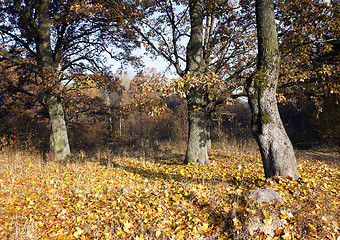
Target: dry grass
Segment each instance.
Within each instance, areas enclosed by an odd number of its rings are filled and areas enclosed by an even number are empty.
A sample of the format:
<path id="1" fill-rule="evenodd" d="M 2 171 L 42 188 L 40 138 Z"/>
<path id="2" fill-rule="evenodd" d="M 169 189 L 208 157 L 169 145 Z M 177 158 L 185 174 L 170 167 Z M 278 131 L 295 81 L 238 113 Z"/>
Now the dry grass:
<path id="1" fill-rule="evenodd" d="M 299 170 L 302 178 L 297 181 L 279 178 L 264 179 L 260 158 L 251 144 L 246 143 L 241 146 L 229 145 L 219 150 L 210 152 L 211 164 L 205 166 L 181 165 L 181 154 L 171 151 L 161 157 L 147 158 L 111 157 L 102 153 L 95 158 L 87 159 L 80 155 L 74 163 L 58 163 L 51 161 L 44 162 L 39 155 L 25 152 L 3 150 L 0 154 L 0 239 L 245 239 L 249 238 L 260 239 L 336 239 L 339 235 L 340 169 L 338 164 L 307 159 L 303 157 L 299 159 Z M 267 222 L 270 217 L 268 212 L 279 216 L 285 225 L 270 238 L 261 231 L 254 232 L 251 237 L 246 233 L 245 224 L 254 214 Z M 253 204 L 246 196 L 248 191 L 256 188 L 270 188 L 276 190 L 284 200 L 284 204 Z"/>

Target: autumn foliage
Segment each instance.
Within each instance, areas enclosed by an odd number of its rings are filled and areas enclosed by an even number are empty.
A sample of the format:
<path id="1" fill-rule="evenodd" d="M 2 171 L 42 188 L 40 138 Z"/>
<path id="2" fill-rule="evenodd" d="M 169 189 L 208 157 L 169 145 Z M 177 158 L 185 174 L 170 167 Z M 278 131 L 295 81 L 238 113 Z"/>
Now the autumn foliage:
<path id="1" fill-rule="evenodd" d="M 339 165 L 331 161 L 332 154 L 324 161 L 311 160 L 311 155 L 303 155 L 298 159 L 301 178 L 295 181 L 278 177 L 264 179 L 259 155 L 250 148 L 245 152 L 231 146 L 225 149 L 211 152 L 211 163 L 203 166 L 181 164 L 182 159 L 174 157 L 174 149 L 162 149 L 169 153 L 158 160 L 143 158 L 139 159 L 120 157 L 114 157 L 104 154 L 89 158 L 81 154 L 71 162 L 60 163 L 54 162 L 43 162 L 39 155 L 25 152 L 12 152 L 7 149 L 1 152 L 0 189 L 0 239 L 208 239 L 337 239 L 339 232 L 340 203 L 339 194 L 340 190 L 338 182 L 340 175 Z M 285 225 L 274 232 L 273 238 L 268 238 L 264 232 L 258 231 L 251 233 L 251 238 L 245 231 L 247 220 L 258 215 L 265 225 L 270 225 L 275 216 L 279 216 Z M 257 188 L 270 188 L 276 190 L 283 199 L 285 203 L 257 204 L 246 197 L 249 190 Z M 333 154 L 334 159 L 339 159 L 339 155 Z"/>
<path id="2" fill-rule="evenodd" d="M 275 14 L 280 56 L 280 69 L 277 96 L 282 123 L 294 146 L 298 164 L 299 178 L 264 177 L 261 158 L 251 134 L 251 120 L 261 120 L 258 114 L 252 115 L 245 97 L 244 85 L 256 66 L 256 34 L 254 1 L 193 0 L 189 1 L 117 1 L 87 0 L 56 1 L 2 0 L 0 6 L 0 119 L 0 239 L 22 240 L 45 239 L 307 239 L 340 240 L 340 154 L 340 115 L 339 0 L 275 0 Z M 185 150 L 190 144 L 190 123 L 199 123 L 193 131 L 205 129 L 194 139 L 208 154 L 204 165 L 186 164 Z M 164 58 L 178 76 L 169 80 L 164 73 L 142 65 L 140 56 L 133 56 L 134 50 L 141 45 L 149 56 Z M 284 202 L 259 204 L 248 197 L 249 190 L 266 188 L 276 190 Z M 57 136 L 62 128 L 72 153 L 58 156 L 51 153 L 59 147 L 51 141 L 51 133 Z M 121 62 L 122 69 L 113 74 L 108 64 L 111 59 Z M 258 78 L 253 85 L 263 90 L 268 83 Z M 137 74 L 123 72 L 126 63 L 135 67 Z M 256 221 L 263 229 L 249 230 L 249 226 Z M 58 114 L 63 126 L 52 120 Z M 190 152 L 197 153 L 199 148 L 191 148 Z M 279 221 L 280 227 L 272 228 Z M 195 160 L 202 160 L 203 154 Z"/>

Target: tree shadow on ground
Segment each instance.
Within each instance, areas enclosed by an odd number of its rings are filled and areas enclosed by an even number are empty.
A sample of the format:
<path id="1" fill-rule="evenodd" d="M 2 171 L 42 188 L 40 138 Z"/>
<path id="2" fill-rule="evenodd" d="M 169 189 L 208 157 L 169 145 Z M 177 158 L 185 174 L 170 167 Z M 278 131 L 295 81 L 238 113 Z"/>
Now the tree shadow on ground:
<path id="1" fill-rule="evenodd" d="M 106 160 L 106 162 L 102 162 L 99 164 L 109 167 L 115 168 L 119 168 L 131 173 L 140 175 L 141 176 L 145 178 L 155 180 L 155 179 L 170 180 L 174 180 L 180 182 L 194 182 L 203 183 L 201 182 L 212 184 L 227 182 L 227 181 L 217 178 L 209 179 L 204 177 L 200 178 L 194 178 L 186 176 L 179 174 L 168 173 L 161 171 L 158 172 L 147 169 L 132 166 L 128 166 L 122 165 L 111 160 Z M 182 165 L 184 164 L 169 163 L 172 165 Z M 162 164 L 160 160 L 156 163 Z M 166 162 L 165 165 L 167 164 Z"/>
<path id="2" fill-rule="evenodd" d="M 153 180 L 157 179 L 168 180 L 173 180 L 178 182 L 182 182 L 189 183 L 194 182 L 202 184 L 208 184 L 213 185 L 222 184 L 226 184 L 234 186 L 244 186 L 256 184 L 258 185 L 262 182 L 262 178 L 255 179 L 250 176 L 244 176 L 243 178 L 239 178 L 236 174 L 230 174 L 223 177 L 223 179 L 218 176 L 213 176 L 211 177 L 202 175 L 202 177 L 193 177 L 177 174 L 166 172 L 164 170 L 156 171 L 137 166 L 127 166 L 116 162 L 110 158 L 105 158 L 100 160 L 100 164 L 104 166 L 115 168 L 119 168 L 131 173 L 136 174 L 148 179 Z M 184 165 L 182 161 L 172 161 L 168 159 L 162 159 L 159 155 L 159 159 L 156 158 L 152 160 L 144 160 L 146 165 L 147 164 L 152 161 L 152 164 L 169 165 L 176 165 L 180 167 Z M 200 168 L 200 164 L 196 167 Z"/>
<path id="3" fill-rule="evenodd" d="M 207 178 L 203 176 L 200 178 L 185 176 L 179 174 L 167 173 L 162 171 L 158 172 L 151 169 L 146 169 L 136 166 L 128 166 L 120 164 L 111 159 L 101 163 L 101 164 L 110 168 L 119 168 L 131 173 L 140 175 L 142 177 L 152 180 L 160 179 L 166 181 L 176 181 L 182 183 L 192 183 L 190 182 L 209 184 L 209 185 L 224 184 L 235 186 L 243 186 L 254 182 L 257 179 L 245 178 L 237 178 L 237 176 L 232 174 L 223 179 L 216 177 L 211 177 Z M 233 220 L 236 214 L 236 208 L 227 212 L 222 212 L 215 208 L 212 203 L 200 200 L 195 193 L 189 190 L 189 194 L 185 194 L 185 190 L 183 189 L 177 193 L 181 193 L 184 198 L 189 201 L 195 206 L 208 214 L 209 218 L 209 225 L 221 228 L 221 234 L 227 233 L 228 237 L 234 239 L 242 239 L 240 231 L 235 228 Z M 236 193 L 226 193 L 222 198 L 229 199 L 235 202 L 238 202 L 238 205 L 247 205 L 245 194 L 241 195 Z M 176 163 L 172 163 L 173 166 Z M 182 164 L 176 164 L 181 166 Z"/>
<path id="4" fill-rule="evenodd" d="M 340 155 L 335 153 L 330 153 L 317 151 L 307 150 L 295 150 L 296 152 L 297 157 L 301 159 L 308 159 L 316 161 L 326 162 L 327 163 L 331 163 L 340 164 Z"/>

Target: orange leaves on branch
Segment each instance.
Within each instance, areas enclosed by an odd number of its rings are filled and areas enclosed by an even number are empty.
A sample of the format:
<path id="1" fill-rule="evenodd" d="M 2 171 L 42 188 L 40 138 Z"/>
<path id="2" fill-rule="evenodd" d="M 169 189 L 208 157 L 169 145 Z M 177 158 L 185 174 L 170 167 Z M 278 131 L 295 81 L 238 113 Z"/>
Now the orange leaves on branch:
<path id="1" fill-rule="evenodd" d="M 83 16 L 81 17 L 87 19 L 92 19 L 95 14 L 97 13 L 97 14 L 103 10 L 103 6 L 101 3 L 97 2 L 95 2 L 93 3 L 86 0 L 79 0 L 81 1 L 76 1 L 70 8 L 70 13 L 69 17 L 75 17 L 79 18 L 79 16 Z"/>
<path id="2" fill-rule="evenodd" d="M 130 85 L 130 89 L 124 102 L 123 108 L 122 112 L 127 113 L 133 113 L 136 111 L 144 111 L 151 115 L 161 115 L 171 111 L 166 105 L 162 99 L 164 96 L 161 91 L 161 87 L 165 85 L 168 80 L 165 76 L 158 72 L 154 69 L 149 69 L 146 71 L 138 75 L 131 81 Z"/>
<path id="3" fill-rule="evenodd" d="M 232 91 L 237 88 L 235 83 L 227 83 L 215 73 L 196 73 L 192 75 L 186 75 L 183 77 L 169 80 L 163 75 L 152 69 L 136 77 L 133 81 L 132 89 L 130 91 L 134 97 L 134 100 L 125 106 L 126 110 L 134 108 L 137 109 L 143 109 L 147 111 L 152 115 L 159 115 L 170 110 L 164 105 L 163 99 L 171 96 L 172 95 L 176 95 L 185 99 L 191 88 L 206 92 L 209 99 L 209 101 L 223 100 L 223 102 L 231 102 L 232 100 L 230 96 Z"/>

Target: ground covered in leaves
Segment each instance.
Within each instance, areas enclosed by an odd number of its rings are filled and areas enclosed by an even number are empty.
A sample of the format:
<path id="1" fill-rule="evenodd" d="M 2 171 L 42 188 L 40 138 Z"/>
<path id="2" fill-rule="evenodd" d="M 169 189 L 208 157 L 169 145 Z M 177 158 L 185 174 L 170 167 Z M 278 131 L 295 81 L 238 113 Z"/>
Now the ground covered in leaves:
<path id="1" fill-rule="evenodd" d="M 339 234 L 340 200 L 340 168 L 337 163 L 329 161 L 317 161 L 300 157 L 298 162 L 301 179 L 293 180 L 278 178 L 264 179 L 260 156 L 252 152 L 228 150 L 214 151 L 210 154 L 211 163 L 205 166 L 187 165 L 180 164 L 180 160 L 171 158 L 161 160 L 108 157 L 103 155 L 81 161 L 58 163 L 51 161 L 44 162 L 39 156 L 23 152 L 0 151 L 0 239 L 274 239 L 338 239 Z M 284 203 L 256 204 L 246 197 L 250 189 L 267 188 L 276 190 L 284 200 Z M 265 226 L 271 226 L 275 214 L 284 225 L 270 236 L 261 230 L 257 230 L 247 235 L 247 222 L 254 216 L 259 217 Z"/>

